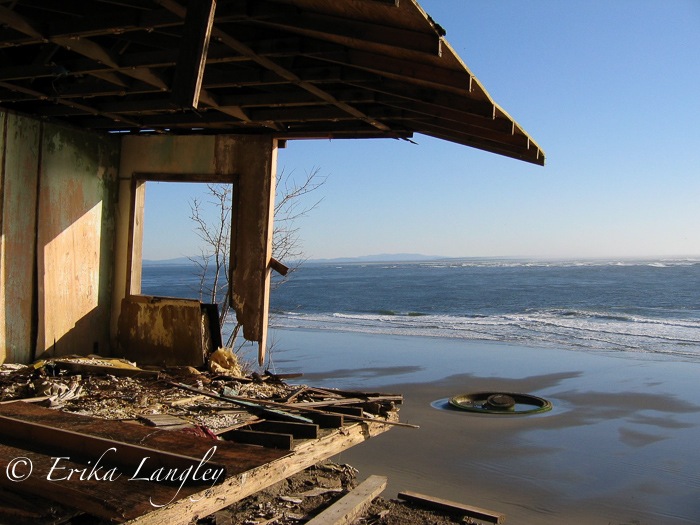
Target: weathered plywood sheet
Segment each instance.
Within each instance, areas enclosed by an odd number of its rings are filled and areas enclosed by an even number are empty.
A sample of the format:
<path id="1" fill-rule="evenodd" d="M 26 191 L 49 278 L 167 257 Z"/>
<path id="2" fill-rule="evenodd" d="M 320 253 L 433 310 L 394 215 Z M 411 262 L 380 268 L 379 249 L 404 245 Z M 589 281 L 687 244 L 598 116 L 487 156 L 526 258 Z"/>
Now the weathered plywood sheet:
<path id="1" fill-rule="evenodd" d="M 41 152 L 41 179 L 39 187 L 38 242 L 38 306 L 39 320 L 37 344 L 37 354 L 48 350 L 53 355 L 108 352 L 109 344 L 108 332 L 110 309 L 116 193 L 116 180 L 118 160 L 118 143 L 110 138 L 48 124 L 45 124 Z"/>
<path id="2" fill-rule="evenodd" d="M 0 436 L 0 466 L 4 475 L 8 460 L 17 457 L 27 457 L 33 464 L 31 475 L 21 483 L 14 482 L 7 476 L 0 476 L 0 486 L 54 500 L 82 509 L 105 519 L 120 522 L 139 517 L 182 499 L 189 501 L 189 495 L 205 493 L 192 499 L 208 499 L 207 493 L 213 482 L 202 482 L 202 474 L 212 463 L 225 466 L 227 479 L 246 479 L 246 473 L 269 463 L 289 456 L 288 452 L 236 443 L 203 439 L 175 431 L 158 429 L 116 421 L 103 420 L 34 406 L 27 403 L 18 402 L 0 406 L 0 415 L 28 422 L 113 441 L 113 451 L 106 443 L 102 461 L 99 456 L 91 458 L 93 474 L 82 479 L 76 474 L 67 479 L 70 469 L 86 469 L 84 459 L 77 459 L 67 452 L 64 443 L 57 443 L 54 449 L 47 449 L 41 454 L 34 445 L 27 450 Z M 172 484 L 147 481 L 139 465 L 115 467 L 109 459 L 119 457 L 122 443 L 151 448 L 174 454 L 184 453 L 195 458 L 209 457 L 210 462 L 202 467 L 198 479 L 194 468 L 187 478 L 182 468 L 177 472 L 191 482 L 179 487 L 179 483 Z M 164 472 L 178 467 L 173 464 L 164 466 Z"/>
<path id="3" fill-rule="evenodd" d="M 272 256 L 272 244 L 276 174 L 276 144 L 268 137 L 248 137 L 237 140 L 229 154 L 235 159 L 238 177 L 234 192 L 234 217 L 232 229 L 236 234 L 232 236 L 232 256 L 233 288 L 232 301 L 238 322 L 242 323 L 244 337 L 259 344 L 258 360 L 260 365 L 264 363 L 268 325 L 268 318 L 270 283 L 270 260 Z"/>
<path id="4" fill-rule="evenodd" d="M 32 323 L 33 315 L 36 226 L 36 198 L 38 171 L 39 147 L 41 127 L 39 121 L 14 114 L 2 113 L 0 120 L 2 124 L 0 144 L 2 148 L 0 207 L 1 240 L 0 245 L 0 361 L 25 363 L 32 360 L 34 351 Z"/>

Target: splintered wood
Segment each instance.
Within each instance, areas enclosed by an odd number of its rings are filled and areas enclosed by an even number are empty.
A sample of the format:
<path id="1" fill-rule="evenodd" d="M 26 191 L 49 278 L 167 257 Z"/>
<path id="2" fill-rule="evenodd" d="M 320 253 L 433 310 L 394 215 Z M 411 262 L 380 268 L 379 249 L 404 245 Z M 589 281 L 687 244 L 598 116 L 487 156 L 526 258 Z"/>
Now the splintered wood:
<path id="1" fill-rule="evenodd" d="M 184 524 L 217 511 L 287 477 L 385 431 L 398 423 L 396 405 L 402 402 L 401 396 L 337 391 L 285 385 L 277 375 L 258 376 L 247 382 L 196 375 L 182 378 L 186 383 L 157 378 L 151 374 L 144 377 L 88 377 L 74 376 L 46 378 L 51 381 L 82 381 L 83 395 L 65 402 L 60 411 L 18 401 L 0 404 L 0 469 L 22 476 L 24 466 L 12 462 L 12 458 L 24 458 L 32 468 L 22 484 L 0 475 L 0 503 L 8 493 L 52 499 L 77 511 L 117 523 L 147 524 Z M 18 495 L 16 513 L 11 504 L 1 504 L 0 515 L 35 516 L 22 505 L 23 497 Z M 228 417 L 219 428 L 210 428 L 202 423 L 211 423 L 223 416 Z M 111 420 L 87 416 L 91 413 L 113 415 Z M 29 521 L 41 523 L 36 516 Z"/>
<path id="2" fill-rule="evenodd" d="M 347 525 L 351 523 L 368 508 L 374 498 L 378 496 L 385 488 L 387 484 L 387 477 L 373 475 L 359 485 L 335 504 L 324 511 L 308 522 L 307 525 Z"/>

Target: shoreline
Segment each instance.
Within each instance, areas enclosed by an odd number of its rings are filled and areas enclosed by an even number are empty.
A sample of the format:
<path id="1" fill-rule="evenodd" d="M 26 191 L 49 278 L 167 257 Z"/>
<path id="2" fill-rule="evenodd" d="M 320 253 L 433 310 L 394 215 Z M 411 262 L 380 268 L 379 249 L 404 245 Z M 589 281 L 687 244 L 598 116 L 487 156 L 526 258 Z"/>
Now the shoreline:
<path id="1" fill-rule="evenodd" d="M 402 336 L 276 329 L 272 363 L 286 372 L 304 372 L 301 382 L 336 388 L 378 389 L 405 395 L 400 419 L 422 426 L 420 430 L 397 429 L 342 454 L 334 460 L 354 465 L 364 476 L 374 474 L 387 475 L 390 481 L 384 497 L 394 497 L 399 490 L 413 490 L 504 512 L 513 523 L 529 524 L 649 523 L 682 524 L 696 523 L 700 517 L 700 503 L 696 503 L 700 482 L 700 454 L 695 447 L 700 418 L 700 405 L 694 399 L 700 364 L 677 360 L 649 359 L 642 355 L 618 354 L 535 348 L 510 344 Z M 552 412 L 530 416 L 495 417 L 435 409 L 430 403 L 462 393 L 481 390 L 525 392 L 545 397 L 554 403 Z"/>

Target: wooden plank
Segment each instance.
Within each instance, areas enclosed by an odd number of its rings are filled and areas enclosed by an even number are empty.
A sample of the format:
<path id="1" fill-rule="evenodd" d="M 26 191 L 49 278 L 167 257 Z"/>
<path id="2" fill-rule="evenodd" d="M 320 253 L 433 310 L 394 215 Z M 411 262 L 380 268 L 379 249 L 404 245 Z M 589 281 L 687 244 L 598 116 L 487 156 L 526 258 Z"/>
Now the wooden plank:
<path id="1" fill-rule="evenodd" d="M 390 428 L 386 424 L 355 424 L 336 430 L 317 440 L 301 442 L 295 449 L 292 455 L 274 461 L 241 474 L 229 478 L 223 483 L 191 495 L 189 498 L 182 498 L 164 507 L 156 509 L 148 514 L 127 522 L 130 525 L 188 525 L 194 516 L 202 517 L 207 516 L 222 508 L 242 499 L 300 471 L 384 432 Z"/>
<path id="2" fill-rule="evenodd" d="M 6 524 L 39 525 L 57 525 L 70 522 L 71 518 L 79 516 L 82 512 L 71 508 L 59 505 L 52 501 L 44 498 L 26 497 L 9 490 L 0 489 L 0 523 Z"/>
<path id="3" fill-rule="evenodd" d="M 167 382 L 167 384 L 212 398 L 233 403 L 244 407 L 260 415 L 273 419 L 304 423 L 312 423 L 311 419 L 287 412 L 271 409 L 265 406 L 257 400 L 250 398 L 243 398 L 236 396 L 222 396 L 197 389 L 181 383 L 171 382 Z"/>
<path id="4" fill-rule="evenodd" d="M 249 419 L 243 420 L 229 426 L 215 430 L 213 433 L 218 436 L 230 431 L 242 428 L 247 427 L 252 424 L 265 421 L 264 419 L 261 419 L 256 416 L 253 416 Z"/>
<path id="5" fill-rule="evenodd" d="M 95 458 L 89 463 L 29 448 L 25 444 L 3 438 L 4 443 L 0 443 L 0 485 L 22 493 L 50 499 L 85 511 L 113 522 L 122 522 L 147 514 L 153 510 L 155 505 L 168 504 L 182 498 L 189 502 L 188 496 L 197 493 L 205 500 L 213 483 L 209 480 L 195 479 L 191 476 L 178 490 L 179 483 L 156 483 L 147 480 L 141 470 L 116 468 L 108 470 L 106 463 Z M 241 444 L 199 438 L 178 432 L 149 428 L 139 425 L 103 420 L 26 405 L 21 403 L 0 406 L 0 412 L 16 413 L 21 411 L 28 420 L 36 420 L 56 426 L 68 427 L 82 433 L 99 435 L 109 441 L 118 435 L 119 443 L 111 442 L 120 448 L 123 442 L 156 448 L 176 454 L 183 450 L 196 457 L 216 448 L 212 459 L 223 464 L 239 487 L 246 478 L 247 472 L 279 459 L 291 456 L 288 452 Z M 20 483 L 3 474 L 8 472 L 21 476 L 29 473 L 29 477 Z M 11 462 L 11 458 L 28 458 L 26 463 Z M 192 515 L 185 518 L 180 517 L 178 523 L 190 523 Z M 168 473 L 175 470 L 171 467 L 167 467 Z M 108 449 L 104 459 L 112 453 Z"/>
<path id="6" fill-rule="evenodd" d="M 377 392 L 347 391 L 348 390 L 333 389 L 325 390 L 314 388 L 314 390 L 320 393 L 325 393 L 351 398 L 360 398 L 364 400 L 393 400 L 391 401 L 401 400 L 403 396 L 399 394 L 389 394 Z"/>
<path id="7" fill-rule="evenodd" d="M 139 416 L 139 418 L 151 426 L 162 427 L 183 427 L 192 426 L 191 423 L 181 418 L 168 414 L 150 414 Z"/>
<path id="8" fill-rule="evenodd" d="M 344 420 L 344 416 L 340 414 L 334 414 L 318 412 L 315 412 L 307 414 L 311 420 L 321 428 L 339 428 L 343 426 L 345 422 Z"/>
<path id="9" fill-rule="evenodd" d="M 286 403 L 290 403 L 294 401 L 294 399 L 307 390 L 306 386 L 302 385 L 297 388 L 285 397 L 282 401 Z"/>
<path id="10" fill-rule="evenodd" d="M 127 366 L 121 366 L 117 365 L 113 366 L 105 364 L 103 365 L 85 362 L 88 358 L 81 361 L 60 360 L 54 360 L 56 368 L 70 371 L 75 373 L 98 374 L 102 374 L 123 377 L 148 377 L 157 378 L 160 373 L 157 371 L 145 370 L 137 367 Z"/>
<path id="11" fill-rule="evenodd" d="M 245 407 L 246 403 L 255 409 L 255 405 L 260 405 L 266 409 L 278 407 L 285 410 L 292 409 L 306 413 L 314 422 L 318 423 L 317 419 L 311 416 L 334 416 L 326 411 L 305 407 L 303 403 L 289 404 L 259 399 L 255 399 L 238 396 L 220 396 L 203 391 L 180 383 L 172 382 L 167 382 L 167 384 L 188 390 L 197 393 L 220 399 L 238 403 Z M 418 428 L 420 426 L 401 422 L 385 419 L 380 421 L 384 424 L 407 427 L 408 428 Z M 367 421 L 378 422 L 375 418 L 350 415 L 345 415 L 345 417 L 354 421 Z M 293 418 L 294 414 L 280 413 L 286 418 Z M 279 411 L 272 411 L 273 415 Z"/>
<path id="12" fill-rule="evenodd" d="M 289 268 L 279 261 L 272 257 L 270 260 L 270 265 L 271 269 L 275 270 L 277 273 L 283 276 L 286 276 L 289 271 Z"/>
<path id="13" fill-rule="evenodd" d="M 314 518 L 307 522 L 307 525 L 347 525 L 351 523 L 367 509 L 374 498 L 378 496 L 385 488 L 387 484 L 387 478 L 383 476 L 372 475 L 341 499 L 319 514 Z"/>
<path id="14" fill-rule="evenodd" d="M 168 86 L 158 75 L 148 68 L 121 68 L 115 57 L 111 52 L 95 42 L 86 38 L 77 39 L 62 37 L 56 37 L 49 40 L 56 44 L 107 66 L 111 69 L 116 69 L 121 73 L 146 83 L 162 90 L 167 90 Z"/>
<path id="15" fill-rule="evenodd" d="M 297 439 L 315 439 L 318 437 L 319 425 L 288 422 L 274 421 L 265 420 L 258 423 L 254 423 L 253 429 L 269 432 L 274 432 L 290 434 Z"/>
<path id="16" fill-rule="evenodd" d="M 237 429 L 221 434 L 220 437 L 239 443 L 258 445 L 265 447 L 274 448 L 284 450 L 292 450 L 293 435 L 289 434 L 285 434 L 279 433 Z"/>
<path id="17" fill-rule="evenodd" d="M 73 468 L 78 472 L 86 466 L 67 460 L 61 460 L 59 468 L 68 470 L 55 471 L 52 478 L 51 473 L 54 460 L 46 455 L 36 453 L 20 448 L 0 444 L 0 470 L 8 475 L 0 476 L 0 487 L 35 496 L 41 499 L 50 499 L 71 507 L 78 508 L 93 515 L 109 520 L 120 521 L 137 516 L 146 510 L 129 516 L 129 508 L 136 507 L 133 497 L 120 498 L 121 501 L 116 501 L 107 494 L 114 492 L 119 479 L 112 482 L 106 480 L 101 481 L 86 479 L 77 483 L 62 478 Z M 131 490 L 147 490 L 142 482 L 133 482 Z M 110 483 L 109 491 L 105 491 L 105 481 Z M 47 477 L 54 479 L 61 481 L 48 481 Z M 16 460 L 12 461 L 13 458 L 21 458 L 20 462 Z M 100 476 L 109 475 L 102 471 Z"/>
<path id="18" fill-rule="evenodd" d="M 359 407 L 347 406 L 335 406 L 331 405 L 326 407 L 325 410 L 329 412 L 347 415 L 361 417 L 363 416 L 363 409 Z"/>
<path id="19" fill-rule="evenodd" d="M 504 522 L 506 517 L 504 514 L 489 510 L 444 499 L 430 496 L 410 491 L 405 491 L 398 494 L 398 498 L 420 504 L 426 506 L 448 511 L 458 513 L 480 520 L 498 524 Z"/>
<path id="20" fill-rule="evenodd" d="M 67 454 L 72 458 L 91 460 L 104 457 L 103 464 L 122 467 L 131 471 L 139 470 L 145 475 L 150 475 L 159 469 L 174 468 L 181 469 L 194 468 L 200 463 L 201 458 L 134 444 L 112 439 L 86 435 L 69 430 L 56 428 L 39 423 L 24 421 L 15 417 L 0 415 L 0 435 L 13 441 L 26 443 L 31 446 Z M 225 475 L 225 466 L 210 462 L 211 468 L 222 469 Z"/>
<path id="21" fill-rule="evenodd" d="M 19 401 L 26 403 L 36 403 L 48 400 L 51 396 L 37 396 L 37 397 L 17 399 L 12 399 L 4 401 L 0 401 L 0 405 L 12 403 L 15 403 Z"/>
<path id="22" fill-rule="evenodd" d="M 37 27 L 30 21 L 26 19 L 14 11 L 3 6 L 0 6 L 0 22 L 11 27 L 15 30 L 28 36 L 39 39 L 43 39 L 44 37 Z"/>
<path id="23" fill-rule="evenodd" d="M 308 37 L 332 42 L 350 47 L 375 50 L 390 53 L 396 48 L 403 50 L 407 50 L 438 57 L 441 52 L 441 44 L 439 35 L 435 32 L 416 31 L 390 25 L 363 21 L 356 19 L 350 20 L 346 18 L 306 12 L 301 14 L 291 8 L 288 13 L 279 13 L 279 8 L 276 15 L 256 20 L 255 24 L 282 29 L 287 32 L 299 34 Z"/>
<path id="24" fill-rule="evenodd" d="M 157 449 L 178 454 L 185 449 L 189 455 L 200 457 L 208 451 L 213 444 L 217 445 L 216 459 L 227 466 L 227 472 L 238 473 L 286 455 L 282 452 L 244 445 L 204 439 L 183 433 L 109 420 L 99 419 L 40 407 L 20 402 L 0 406 L 0 414 L 65 430 L 69 430 L 82 435 L 88 435 L 139 446 Z"/>

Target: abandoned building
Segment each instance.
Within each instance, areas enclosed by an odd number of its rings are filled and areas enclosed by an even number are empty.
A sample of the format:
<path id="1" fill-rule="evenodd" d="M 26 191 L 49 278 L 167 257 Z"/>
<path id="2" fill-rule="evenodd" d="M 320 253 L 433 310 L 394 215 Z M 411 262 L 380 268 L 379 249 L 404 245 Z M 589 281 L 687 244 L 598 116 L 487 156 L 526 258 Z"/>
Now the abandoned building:
<path id="1" fill-rule="evenodd" d="M 149 181 L 220 182 L 234 184 L 234 209 L 231 257 L 232 301 L 245 338 L 258 343 L 260 364 L 265 358 L 277 149 L 296 139 L 411 138 L 416 132 L 543 166 L 546 157 L 538 145 L 490 96 L 445 40 L 444 31 L 414 0 L 5 0 L 0 8 L 0 363 L 29 364 L 40 358 L 79 355 L 123 357 L 142 365 L 203 365 L 216 346 L 216 323 L 210 324 L 211 310 L 197 301 L 141 296 L 141 261 L 145 182 Z M 146 502 L 129 503 L 128 512 L 113 519 L 143 523 L 188 523 L 194 515 L 202 516 L 388 428 L 382 421 L 349 421 L 343 432 L 328 433 L 309 444 L 286 452 L 254 452 L 250 461 L 239 461 L 244 452 L 231 451 L 226 483 L 186 493 L 203 495 L 156 508 Z M 89 512 L 112 512 L 96 503 L 100 484 L 79 483 Z M 44 427 L 93 429 L 94 425 L 34 414 Z M 39 482 L 10 488 L 42 492 Z M 1 411 L 4 417 L 20 419 L 20 409 Z"/>

